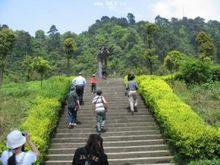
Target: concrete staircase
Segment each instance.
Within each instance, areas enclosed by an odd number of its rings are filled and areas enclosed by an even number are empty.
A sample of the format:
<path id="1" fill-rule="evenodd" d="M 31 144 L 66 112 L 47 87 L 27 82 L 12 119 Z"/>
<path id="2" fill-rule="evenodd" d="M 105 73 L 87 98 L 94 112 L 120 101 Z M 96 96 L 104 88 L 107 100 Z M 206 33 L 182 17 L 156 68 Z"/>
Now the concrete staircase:
<path id="1" fill-rule="evenodd" d="M 106 124 L 107 132 L 101 134 L 104 140 L 104 146 L 105 152 L 108 156 L 109 165 L 133 165 L 156 164 L 171 164 L 173 157 L 171 156 L 167 146 L 164 142 L 164 140 L 160 133 L 159 129 L 154 120 L 154 119 L 147 109 L 141 97 L 138 97 L 138 112 L 135 112 L 134 116 L 127 110 L 128 102 L 128 97 L 124 96 L 124 88 L 123 79 L 118 78 L 116 79 L 110 78 L 106 80 L 98 80 L 98 88 L 102 89 L 103 93 L 107 100 L 111 111 L 107 113 L 107 119 Z M 90 103 L 94 95 L 90 93 L 90 86 L 88 85 L 86 89 L 84 98 L 85 104 L 78 113 L 78 118 L 82 123 L 81 125 L 77 125 L 74 129 L 67 129 L 67 111 L 65 111 L 61 118 L 54 138 L 52 138 L 52 143 L 46 158 L 46 165 L 70 165 L 76 148 L 81 147 L 85 145 L 89 134 L 96 133 L 95 124 L 95 116 L 93 112 L 93 105 Z"/>

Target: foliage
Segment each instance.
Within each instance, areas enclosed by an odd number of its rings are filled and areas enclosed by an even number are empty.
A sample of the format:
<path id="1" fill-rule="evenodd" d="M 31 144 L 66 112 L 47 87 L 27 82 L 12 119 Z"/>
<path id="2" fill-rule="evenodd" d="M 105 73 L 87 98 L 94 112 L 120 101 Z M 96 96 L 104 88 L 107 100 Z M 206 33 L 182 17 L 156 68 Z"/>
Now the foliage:
<path id="1" fill-rule="evenodd" d="M 200 83 L 210 82 L 212 79 L 212 72 L 210 68 L 210 63 L 203 60 L 189 59 L 187 60 L 185 60 L 181 66 L 180 69 L 181 78 L 187 83 L 191 84 L 193 83 L 197 83 L 202 84 Z"/>
<path id="2" fill-rule="evenodd" d="M 70 59 L 73 55 L 73 54 L 77 49 L 76 45 L 73 39 L 74 38 L 67 38 L 64 42 L 64 51 L 67 55 L 67 58 Z"/>
<path id="3" fill-rule="evenodd" d="M 211 70 L 213 75 L 213 80 L 215 80 L 220 81 L 220 65 L 213 65 L 215 66 L 211 66 Z"/>
<path id="4" fill-rule="evenodd" d="M 142 73 L 146 74 L 150 73 L 159 74 L 166 74 L 167 70 L 162 70 L 165 56 L 171 51 L 176 50 L 191 57 L 198 57 L 197 48 L 198 50 L 198 44 L 196 41 L 196 37 L 199 32 L 205 32 L 209 37 L 213 39 L 213 43 L 217 50 L 213 57 L 215 63 L 219 62 L 220 56 L 220 23 L 217 21 L 209 21 L 206 23 L 203 18 L 198 17 L 194 19 L 183 17 L 182 19 L 172 18 L 171 20 L 158 16 L 155 19 L 155 23 L 150 23 L 147 21 L 135 21 L 135 14 L 129 13 L 127 18 L 121 18 L 104 16 L 97 20 L 85 31 L 78 35 L 69 31 L 60 34 L 59 27 L 52 25 L 48 31 L 48 32 L 38 29 L 34 37 L 22 30 L 16 31 L 17 37 L 14 48 L 12 49 L 5 72 L 11 74 L 7 76 L 9 81 L 21 81 L 26 76 L 27 72 L 23 72 L 23 67 L 18 64 L 28 56 L 35 57 L 40 55 L 50 63 L 53 69 L 49 73 L 53 75 L 62 75 L 67 73 L 66 68 L 66 54 L 64 50 L 64 43 L 66 39 L 71 38 L 74 40 L 77 49 L 74 53 L 74 57 L 74 62 L 70 60 L 70 67 L 68 70 L 72 73 L 76 73 L 83 70 L 88 76 L 97 71 L 97 56 L 100 48 L 103 44 L 114 49 L 113 53 L 108 58 L 108 66 L 107 71 L 109 75 L 117 76 L 133 70 L 138 73 Z M 40 79 L 39 74 L 33 73 L 30 78 L 31 80 Z"/>
<path id="5" fill-rule="evenodd" d="M 154 76 L 141 76 L 136 78 L 139 85 L 140 92 L 144 98 L 147 104 L 149 104 L 153 111 L 159 124 L 164 131 L 164 134 L 169 138 L 167 138 L 169 142 L 182 157 L 187 158 L 209 158 L 213 157 L 217 155 L 220 149 L 220 131 L 217 129 L 205 124 L 203 120 L 186 104 L 179 99 L 173 92 L 166 82 L 158 77 Z"/>
<path id="6" fill-rule="evenodd" d="M 41 76 L 41 86 L 42 88 L 42 84 L 43 76 L 46 72 L 47 71 L 52 68 L 51 67 L 49 64 L 49 62 L 41 57 L 35 57 L 33 63 L 32 62 L 33 68 L 33 69 L 37 71 Z"/>
<path id="7" fill-rule="evenodd" d="M 73 59 L 73 54 L 76 52 L 77 48 L 77 47 L 73 39 L 74 38 L 67 38 L 64 42 L 64 49 L 63 47 L 65 54 L 66 52 L 67 57 L 66 55 L 67 59 L 67 65 L 68 73 L 70 73 L 70 67 L 69 62 L 72 57 Z"/>
<path id="8" fill-rule="evenodd" d="M 60 102 L 63 98 L 69 87 L 72 78 L 60 77 L 52 77 L 46 81 L 47 86 L 44 86 L 42 90 L 40 90 L 39 82 L 31 82 L 20 84 L 9 84 L 3 87 L 0 91 L 0 95 L 7 99 L 10 97 L 10 100 L 16 100 L 21 101 L 21 105 L 12 106 L 14 109 L 10 111 L 17 115 L 8 114 L 12 118 L 7 118 L 9 126 L 14 128 L 19 127 L 24 130 L 30 133 L 31 137 L 33 141 L 39 148 L 42 155 L 41 160 L 45 155 L 46 150 L 48 147 L 49 137 L 56 126 L 61 108 Z M 4 142 L 0 142 L 0 153 L 6 148 Z M 0 109 L 0 114 L 4 110 L 2 106 Z M 8 131 L 8 127 L 6 131 L 4 128 L 4 135 Z M 18 120 L 13 119 L 18 116 Z M 7 103 L 11 106 L 11 102 Z M 14 121 L 18 121 L 20 122 L 16 122 L 16 126 Z M 7 117 L 6 115 L 2 117 Z M 19 112 L 22 111 L 22 114 Z M 3 113 L 1 116 L 5 114 Z"/>
<path id="9" fill-rule="evenodd" d="M 179 67 L 184 58 L 185 55 L 178 51 L 169 51 L 164 60 L 164 66 L 171 72 L 178 71 L 179 69 Z"/>
<path id="10" fill-rule="evenodd" d="M 196 37 L 196 40 L 199 46 L 199 50 L 200 58 L 203 59 L 209 57 L 207 58 L 213 59 L 215 57 L 216 53 L 216 49 L 214 44 L 211 38 L 204 32 L 199 32 Z"/>
<path id="11" fill-rule="evenodd" d="M 216 165 L 220 164 L 220 159 L 218 158 L 216 159 L 210 159 L 212 160 L 205 159 L 192 161 L 188 164 L 190 165 Z"/>
<path id="12" fill-rule="evenodd" d="M 130 24 L 135 24 L 135 17 L 132 13 L 128 13 L 127 16 L 129 25 Z"/>
<path id="13" fill-rule="evenodd" d="M 6 62 L 6 58 L 10 51 L 11 51 L 13 44 L 15 40 L 15 34 L 10 29 L 6 28 L 2 28 L 0 31 L 0 88 L 3 82 L 3 77 L 4 67 Z"/>
<path id="14" fill-rule="evenodd" d="M 25 56 L 27 57 L 25 58 L 24 59 L 21 63 L 22 67 L 27 71 L 26 78 L 27 76 L 27 80 L 30 80 L 31 76 L 33 73 L 34 68 L 33 63 L 34 59 L 33 61 L 33 57 L 29 56 Z"/>
<path id="15" fill-rule="evenodd" d="M 146 49 L 146 53 L 145 58 L 147 62 L 150 72 L 151 75 L 153 72 L 153 66 L 155 63 L 155 62 L 158 58 L 159 57 L 155 55 L 156 52 L 154 44 L 153 37 L 154 33 L 158 30 L 158 28 L 156 24 L 149 24 L 144 26 L 147 26 L 145 27 L 147 35 L 147 38 L 144 40 L 147 40 Z"/>

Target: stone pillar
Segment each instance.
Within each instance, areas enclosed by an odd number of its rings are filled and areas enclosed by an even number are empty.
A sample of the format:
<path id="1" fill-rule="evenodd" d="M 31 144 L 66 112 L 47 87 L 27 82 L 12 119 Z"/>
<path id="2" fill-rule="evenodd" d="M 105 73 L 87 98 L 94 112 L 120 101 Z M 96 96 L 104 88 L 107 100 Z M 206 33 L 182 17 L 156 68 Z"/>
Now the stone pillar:
<path id="1" fill-rule="evenodd" d="M 101 79 L 102 77 L 102 64 L 99 58 L 98 61 L 98 75 Z"/>

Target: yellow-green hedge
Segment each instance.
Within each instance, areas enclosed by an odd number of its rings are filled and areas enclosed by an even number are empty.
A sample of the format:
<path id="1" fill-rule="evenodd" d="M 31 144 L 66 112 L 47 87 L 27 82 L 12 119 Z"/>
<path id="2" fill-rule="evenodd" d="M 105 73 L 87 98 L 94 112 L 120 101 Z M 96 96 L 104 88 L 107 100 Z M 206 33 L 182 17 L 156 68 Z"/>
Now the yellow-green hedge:
<path id="1" fill-rule="evenodd" d="M 52 77 L 44 82 L 44 86 L 42 90 L 39 93 L 39 95 L 34 102 L 35 102 L 30 113 L 25 121 L 22 125 L 21 128 L 26 131 L 30 134 L 33 141 L 37 146 L 41 153 L 41 160 L 43 159 L 48 148 L 48 143 L 52 132 L 56 126 L 59 118 L 59 114 L 61 109 L 61 101 L 64 97 L 66 93 L 69 88 L 72 78 L 64 77 Z M 29 88 L 34 88 L 34 84 Z"/>
<path id="2" fill-rule="evenodd" d="M 153 76 L 138 76 L 136 79 L 139 86 L 139 91 L 142 95 L 147 103 L 152 109 L 155 114 L 157 120 L 160 125 L 164 131 L 165 135 L 168 137 L 168 141 L 174 146 L 178 154 L 186 158 L 207 158 L 215 156 L 219 154 L 220 148 L 220 131 L 216 128 L 212 127 L 207 124 L 192 110 L 190 106 L 186 104 L 177 97 L 169 86 L 164 80 L 159 77 Z"/>
<path id="3" fill-rule="evenodd" d="M 41 156 L 40 161 L 44 158 L 46 151 L 48 147 L 50 136 L 56 125 L 59 118 L 59 114 L 61 109 L 61 101 L 64 97 L 70 86 L 72 78 L 70 77 L 62 77 L 56 76 L 58 77 L 52 77 L 47 80 L 43 80 L 43 87 L 41 90 L 40 83 L 41 82 L 37 81 L 29 82 L 24 85 L 24 88 L 33 90 L 33 95 L 36 96 L 33 100 L 31 100 L 32 105 L 30 110 L 28 110 L 29 113 L 21 126 L 17 127 L 21 129 L 28 132 L 31 136 L 32 141 L 35 143 L 41 153 Z M 0 147 L 5 150 L 5 142 L 1 143 L 0 142 Z M 8 88 L 7 91 L 10 91 L 11 88 Z M 20 90 L 21 92 L 24 90 Z"/>

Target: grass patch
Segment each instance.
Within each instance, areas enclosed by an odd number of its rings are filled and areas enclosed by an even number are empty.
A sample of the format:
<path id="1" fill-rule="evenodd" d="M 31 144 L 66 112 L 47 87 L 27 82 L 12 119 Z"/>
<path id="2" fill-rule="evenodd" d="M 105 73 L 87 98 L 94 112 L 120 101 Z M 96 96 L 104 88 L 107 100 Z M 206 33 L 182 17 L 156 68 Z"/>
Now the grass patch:
<path id="1" fill-rule="evenodd" d="M 1 141 L 5 135 L 6 134 L 10 131 L 10 129 L 16 128 L 23 122 L 25 118 L 28 114 L 28 110 L 31 108 L 33 100 L 34 100 L 37 95 L 38 90 L 36 89 L 32 89 L 28 88 L 28 87 L 30 83 L 25 83 L 21 84 L 14 84 L 6 85 L 2 88 L 0 90 L 0 135 Z"/>
<path id="2" fill-rule="evenodd" d="M 42 154 L 41 161 L 47 149 L 50 135 L 53 130 L 56 126 L 61 108 L 60 102 L 64 96 L 68 89 L 72 79 L 71 77 L 52 77 L 43 81 L 43 87 L 41 90 L 40 81 L 34 81 L 26 83 L 16 84 L 12 84 L 4 85 L 0 90 L 0 122 L 1 134 L 0 153 L 6 148 L 5 144 L 3 140 L 8 132 L 16 128 L 20 128 L 30 133 L 33 141 L 38 147 Z"/>
<path id="3" fill-rule="evenodd" d="M 182 100 L 192 107 L 192 109 L 204 119 L 204 121 L 215 127 L 220 127 L 220 82 L 218 81 L 215 82 L 211 84 L 209 83 L 202 85 L 193 85 L 188 87 L 184 82 L 176 80 L 171 80 L 170 79 L 169 84 L 174 91 L 174 93 L 178 95 Z"/>

